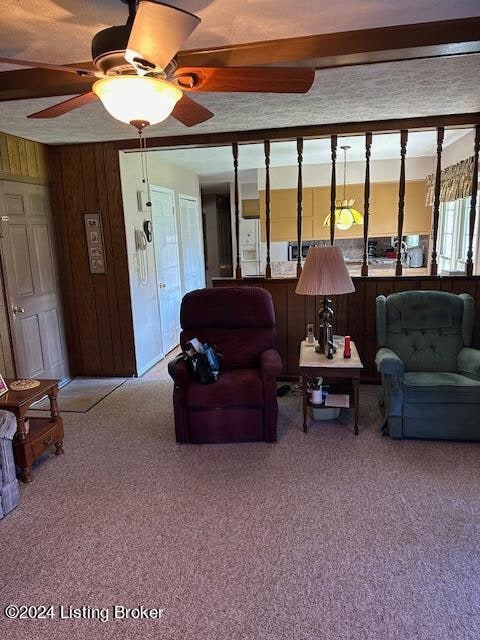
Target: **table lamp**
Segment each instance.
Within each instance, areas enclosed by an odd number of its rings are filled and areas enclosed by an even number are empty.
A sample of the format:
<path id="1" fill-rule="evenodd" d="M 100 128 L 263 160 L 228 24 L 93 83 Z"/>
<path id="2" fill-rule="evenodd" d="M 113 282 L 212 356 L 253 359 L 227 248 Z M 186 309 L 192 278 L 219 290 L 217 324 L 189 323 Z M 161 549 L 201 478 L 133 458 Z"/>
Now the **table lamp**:
<path id="1" fill-rule="evenodd" d="M 309 249 L 296 289 L 297 294 L 317 296 L 323 296 L 323 303 L 319 313 L 320 322 L 317 352 L 331 354 L 333 350 L 333 333 L 332 322 L 334 314 L 329 296 L 350 293 L 355 290 L 354 286 L 341 251 L 337 246 L 316 246 Z"/>

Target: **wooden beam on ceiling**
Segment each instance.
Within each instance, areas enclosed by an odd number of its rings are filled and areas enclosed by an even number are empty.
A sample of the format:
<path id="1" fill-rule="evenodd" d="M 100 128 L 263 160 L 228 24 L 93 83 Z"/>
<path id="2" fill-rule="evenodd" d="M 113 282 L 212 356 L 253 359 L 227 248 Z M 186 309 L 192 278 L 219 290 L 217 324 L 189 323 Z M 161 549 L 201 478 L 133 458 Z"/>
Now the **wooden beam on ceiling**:
<path id="1" fill-rule="evenodd" d="M 59 72 L 36 68 L 10 71 L 0 73 L 0 102 L 4 101 L 21 100 L 81 94 L 90 90 L 95 78 Z"/>
<path id="2" fill-rule="evenodd" d="M 397 60 L 405 60 L 420 57 L 431 57 L 475 53 L 480 52 L 480 17 L 403 25 L 273 40 L 212 48 L 181 51 L 178 55 L 178 61 L 181 66 L 234 66 L 303 63 L 321 68 Z"/>

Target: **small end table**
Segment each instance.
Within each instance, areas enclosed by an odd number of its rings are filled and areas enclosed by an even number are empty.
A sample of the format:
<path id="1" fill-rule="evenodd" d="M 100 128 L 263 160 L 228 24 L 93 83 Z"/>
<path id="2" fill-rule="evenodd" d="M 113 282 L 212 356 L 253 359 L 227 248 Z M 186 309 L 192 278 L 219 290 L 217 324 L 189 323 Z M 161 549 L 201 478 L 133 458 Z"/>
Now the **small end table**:
<path id="1" fill-rule="evenodd" d="M 307 383 L 309 379 L 321 377 L 345 378 L 350 380 L 353 392 L 354 418 L 354 433 L 358 436 L 359 408 L 359 395 L 360 375 L 363 365 L 359 356 L 355 343 L 351 340 L 351 358 L 343 358 L 344 339 L 340 336 L 334 336 L 334 342 L 336 349 L 333 359 L 329 360 L 325 354 L 315 352 L 316 341 L 313 346 L 307 345 L 306 341 L 301 341 L 300 350 L 299 368 L 302 379 L 303 411 L 303 431 L 308 432 L 307 419 L 307 410 L 308 402 Z"/>
<path id="2" fill-rule="evenodd" d="M 50 447 L 54 445 L 56 456 L 63 453 L 63 440 L 64 434 L 63 421 L 59 414 L 57 402 L 58 388 L 58 380 L 41 379 L 38 387 L 24 391 L 9 391 L 0 397 L 0 409 L 11 411 L 15 415 L 17 422 L 17 430 L 13 442 L 13 447 L 15 462 L 21 467 L 21 480 L 25 483 L 33 482 L 32 463 Z M 50 398 L 50 418 L 36 417 L 25 418 L 31 404 L 46 395 Z M 14 379 L 8 379 L 5 381 L 8 387 Z"/>

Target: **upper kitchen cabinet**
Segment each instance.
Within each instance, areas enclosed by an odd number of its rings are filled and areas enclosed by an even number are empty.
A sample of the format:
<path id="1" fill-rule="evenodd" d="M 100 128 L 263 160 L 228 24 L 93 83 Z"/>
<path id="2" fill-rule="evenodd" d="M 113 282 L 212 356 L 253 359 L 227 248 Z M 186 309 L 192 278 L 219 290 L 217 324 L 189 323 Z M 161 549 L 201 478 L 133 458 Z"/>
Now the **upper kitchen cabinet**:
<path id="1" fill-rule="evenodd" d="M 292 241 L 297 239 L 297 189 L 275 189 L 270 192 L 271 212 L 271 241 Z M 313 188 L 305 188 L 303 191 L 302 212 L 302 239 L 315 239 L 314 233 L 313 214 Z M 265 191 L 259 191 L 260 211 L 261 240 L 265 243 L 265 219 L 266 215 L 265 208 Z"/>

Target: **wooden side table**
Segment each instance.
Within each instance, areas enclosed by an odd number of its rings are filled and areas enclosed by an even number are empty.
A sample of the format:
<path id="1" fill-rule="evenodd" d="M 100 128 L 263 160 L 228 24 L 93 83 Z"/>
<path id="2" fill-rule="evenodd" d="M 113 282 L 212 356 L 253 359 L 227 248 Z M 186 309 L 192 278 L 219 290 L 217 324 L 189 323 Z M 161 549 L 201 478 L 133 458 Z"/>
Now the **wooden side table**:
<path id="1" fill-rule="evenodd" d="M 335 336 L 334 341 L 337 350 L 333 357 L 330 361 L 325 355 L 315 352 L 316 341 L 314 346 L 308 346 L 305 340 L 301 342 L 300 351 L 299 367 L 302 378 L 303 412 L 303 431 L 308 432 L 307 419 L 307 410 L 308 402 L 307 383 L 309 379 L 321 377 L 344 378 L 351 380 L 354 410 L 354 433 L 358 436 L 359 408 L 359 396 L 360 374 L 363 366 L 355 344 L 351 340 L 351 358 L 347 359 L 343 357 L 344 337 Z"/>
<path id="2" fill-rule="evenodd" d="M 31 467 L 34 461 L 53 445 L 55 449 L 55 455 L 63 454 L 63 440 L 64 434 L 63 421 L 59 414 L 57 402 L 58 388 L 58 380 L 46 380 L 40 380 L 40 385 L 32 389 L 24 391 L 14 391 L 10 390 L 0 398 L 0 409 L 11 411 L 17 419 L 17 431 L 14 437 L 13 446 L 15 461 L 21 468 L 21 480 L 26 483 L 31 482 L 33 479 Z M 50 401 L 50 417 L 31 417 L 27 421 L 25 417 L 32 403 L 40 399 L 47 394 Z M 8 387 L 14 379 L 7 379 L 6 383 Z"/>

